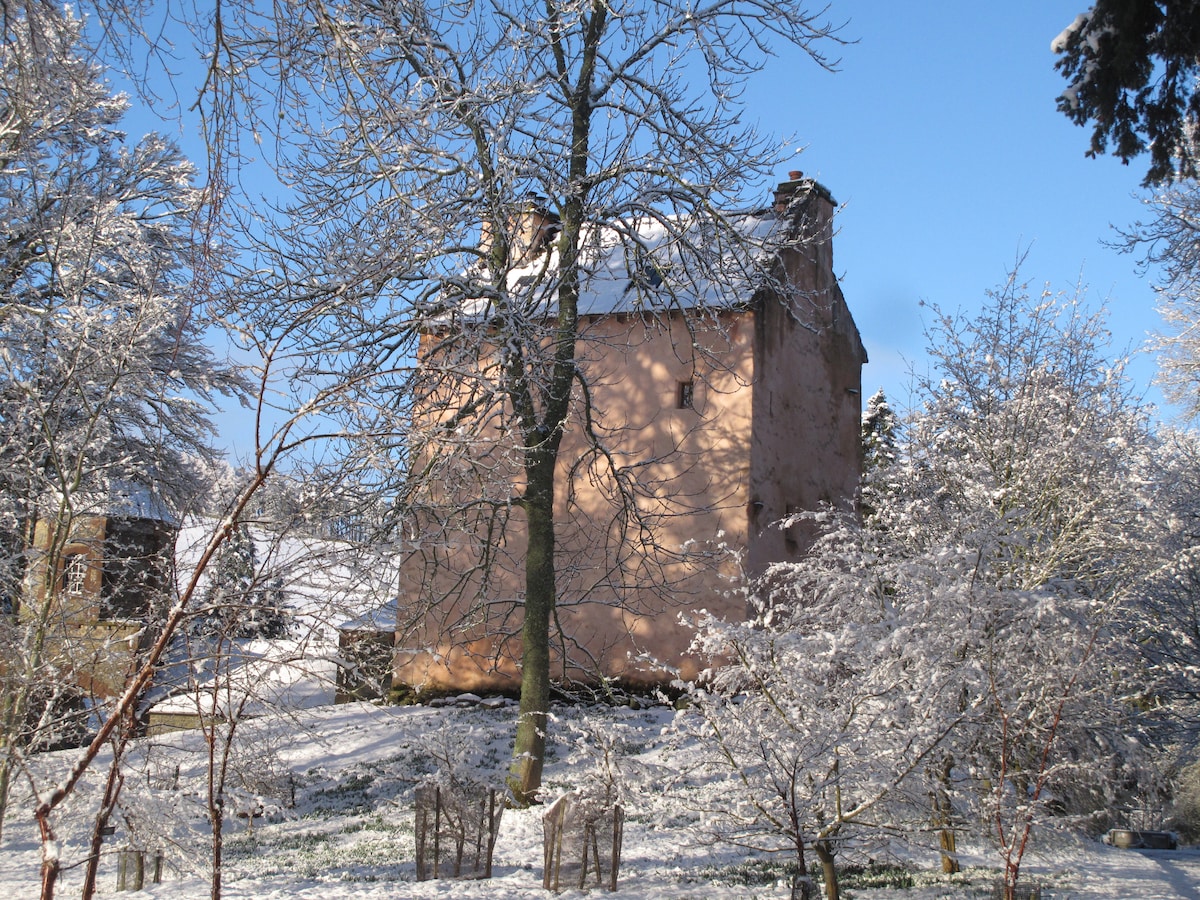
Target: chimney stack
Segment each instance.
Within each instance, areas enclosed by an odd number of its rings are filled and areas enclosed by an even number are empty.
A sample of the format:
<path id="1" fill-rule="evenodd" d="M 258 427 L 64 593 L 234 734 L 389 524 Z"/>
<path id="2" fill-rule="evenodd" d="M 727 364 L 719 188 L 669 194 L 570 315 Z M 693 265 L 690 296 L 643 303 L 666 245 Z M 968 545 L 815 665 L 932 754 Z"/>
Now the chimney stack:
<path id="1" fill-rule="evenodd" d="M 508 207 L 505 230 L 508 241 L 508 262 L 512 265 L 520 265 L 528 261 L 550 245 L 559 230 L 559 216 L 549 209 L 545 197 L 531 193 L 521 201 Z M 482 254 L 489 254 L 494 244 L 492 223 L 485 219 L 481 226 L 479 249 Z"/>
<path id="2" fill-rule="evenodd" d="M 803 177 L 803 172 L 798 170 L 788 171 L 788 180 L 780 183 L 774 192 L 774 208 L 776 212 L 782 214 L 787 212 L 789 206 L 798 193 L 807 187 L 812 185 L 812 181 L 806 181 Z"/>
<path id="3" fill-rule="evenodd" d="M 559 229 L 559 217 L 547 207 L 547 198 L 531 193 L 510 220 L 510 231 L 513 243 L 512 248 L 517 262 L 526 262 L 549 245 Z"/>
<path id="4" fill-rule="evenodd" d="M 814 194 L 828 204 L 829 209 L 823 212 L 830 216 L 837 204 L 827 188 L 810 178 L 805 178 L 803 172 L 798 170 L 788 171 L 788 180 L 780 183 L 774 193 L 773 208 L 777 214 L 786 214 L 793 203 L 804 197 Z"/>

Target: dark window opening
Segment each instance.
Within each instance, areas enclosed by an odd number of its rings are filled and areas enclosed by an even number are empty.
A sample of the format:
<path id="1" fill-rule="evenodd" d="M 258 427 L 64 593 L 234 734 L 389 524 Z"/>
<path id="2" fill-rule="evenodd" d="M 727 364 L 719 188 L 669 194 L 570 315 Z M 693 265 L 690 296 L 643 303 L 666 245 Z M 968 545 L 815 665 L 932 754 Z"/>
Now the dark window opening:
<path id="1" fill-rule="evenodd" d="M 678 382 L 677 388 L 676 407 L 679 409 L 694 409 L 695 394 L 694 393 L 694 382 L 690 380 Z"/>
<path id="2" fill-rule="evenodd" d="M 145 620 L 162 599 L 169 585 L 169 565 L 173 534 L 165 525 L 148 520 L 110 520 L 105 546 L 105 561 L 99 614 L 101 619 L 132 620 Z"/>
<path id="3" fill-rule="evenodd" d="M 152 567 L 153 561 L 143 557 L 126 557 L 106 560 L 104 589 L 101 599 L 99 615 L 101 619 L 132 620 L 141 620 L 148 614 L 150 593 L 156 586 L 157 576 Z"/>

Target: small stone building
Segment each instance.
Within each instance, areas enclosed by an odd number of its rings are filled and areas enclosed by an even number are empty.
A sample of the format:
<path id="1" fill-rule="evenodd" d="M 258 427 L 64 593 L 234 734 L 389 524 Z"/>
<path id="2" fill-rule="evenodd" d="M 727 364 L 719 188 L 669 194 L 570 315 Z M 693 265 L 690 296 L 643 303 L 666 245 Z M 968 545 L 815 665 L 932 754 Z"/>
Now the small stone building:
<path id="1" fill-rule="evenodd" d="M 339 663 L 337 671 L 335 702 L 339 703 L 387 698 L 392 685 L 392 660 L 396 635 L 397 605 L 394 599 L 364 615 L 346 621 L 338 625 Z"/>
<path id="2" fill-rule="evenodd" d="M 68 517 L 45 515 L 36 524 L 32 551 L 27 564 L 22 617 L 39 617 L 45 623 L 48 653 L 62 672 L 67 672 L 83 696 L 104 698 L 120 692 L 138 652 L 147 647 L 154 637 L 154 623 L 170 588 L 171 564 L 178 527 L 172 515 L 144 489 L 128 488 L 113 492 L 105 501 L 91 503 L 86 510 Z"/>

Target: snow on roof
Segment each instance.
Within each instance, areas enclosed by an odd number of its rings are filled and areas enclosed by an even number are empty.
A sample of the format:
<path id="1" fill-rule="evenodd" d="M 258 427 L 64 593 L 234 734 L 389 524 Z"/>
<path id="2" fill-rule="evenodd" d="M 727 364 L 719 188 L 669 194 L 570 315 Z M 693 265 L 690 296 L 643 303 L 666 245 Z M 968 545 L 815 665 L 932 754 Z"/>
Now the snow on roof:
<path id="1" fill-rule="evenodd" d="M 152 713 L 226 718 L 257 715 L 282 710 L 304 709 L 332 703 L 336 682 L 337 665 L 334 646 L 300 640 L 262 640 L 238 642 L 227 649 L 224 655 L 207 661 L 206 671 L 190 689 L 180 690 L 154 703 L 150 708 Z"/>
<path id="2" fill-rule="evenodd" d="M 342 628 L 395 629 L 397 620 L 396 585 L 398 554 L 387 548 L 364 548 L 348 542 L 311 536 L 278 534 L 259 526 L 249 529 L 255 552 L 258 582 L 282 591 L 282 603 L 292 622 L 291 637 L 272 639 L 244 639 L 208 647 L 201 638 L 175 644 L 149 698 L 153 713 L 226 717 L 231 709 L 252 716 L 276 708 L 300 709 L 333 702 L 338 662 L 337 631 Z M 187 582 L 219 521 L 202 518 L 187 521 L 176 544 L 176 562 L 181 582 Z M 210 562 L 192 603 L 202 604 L 205 590 L 217 568 Z"/>
<path id="3" fill-rule="evenodd" d="M 763 260 L 776 246 L 787 220 L 770 209 L 732 214 L 725 229 L 717 229 L 710 221 L 676 216 L 650 217 L 593 227 L 583 238 L 580 263 L 582 280 L 578 314 L 585 316 L 672 309 L 729 308 L 748 303 L 764 277 Z M 509 298 L 520 301 L 526 314 L 550 315 L 557 305 L 559 250 L 554 245 L 506 273 Z M 493 300 L 482 297 L 463 302 L 458 312 L 470 316 L 488 316 Z"/>
<path id="4" fill-rule="evenodd" d="M 166 503 L 148 484 L 123 480 L 114 480 L 107 484 L 85 486 L 70 492 L 69 507 L 73 515 L 106 516 L 112 518 L 137 519 L 157 521 L 172 526 L 179 526 L 179 520 Z M 57 492 L 43 498 L 49 513 L 54 515 L 59 507 L 65 506 L 63 495 Z"/>
<path id="5" fill-rule="evenodd" d="M 255 550 L 258 580 L 264 585 L 275 584 L 282 591 L 285 606 L 304 632 L 322 632 L 326 638 L 336 641 L 336 629 L 344 622 L 382 614 L 390 600 L 393 626 L 395 621 L 395 598 L 399 560 L 399 549 L 386 547 L 365 547 L 346 541 L 302 535 L 277 534 L 265 528 L 252 527 L 250 531 Z M 181 581 L 185 581 L 198 563 L 202 550 L 219 523 L 214 520 L 199 518 L 186 523 L 176 544 L 176 563 Z M 201 581 L 199 597 L 215 571 L 211 563 Z"/>
<path id="6" fill-rule="evenodd" d="M 397 599 L 393 599 L 362 614 L 346 620 L 337 625 L 338 631 L 396 631 L 399 612 Z"/>
<path id="7" fill-rule="evenodd" d="M 173 525 L 178 525 L 178 519 L 161 499 L 153 493 L 147 485 L 128 482 L 119 482 L 110 486 L 107 508 L 107 514 L 112 517 L 155 520 Z"/>

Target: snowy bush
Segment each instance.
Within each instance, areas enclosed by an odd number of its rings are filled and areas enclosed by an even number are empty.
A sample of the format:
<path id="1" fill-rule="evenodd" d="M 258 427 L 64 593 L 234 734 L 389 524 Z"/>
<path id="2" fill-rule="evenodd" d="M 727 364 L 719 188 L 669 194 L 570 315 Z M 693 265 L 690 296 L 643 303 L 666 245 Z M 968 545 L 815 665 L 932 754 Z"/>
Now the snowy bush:
<path id="1" fill-rule="evenodd" d="M 775 566 L 763 580 L 752 600 L 757 614 L 747 622 L 729 623 L 707 617 L 699 621 L 695 648 L 717 663 L 698 683 L 686 686 L 693 707 L 680 719 L 686 732 L 705 748 L 711 765 L 728 783 L 720 810 L 714 810 L 710 826 L 717 837 L 760 851 L 789 854 L 796 863 L 793 897 L 810 897 L 806 876 L 810 851 L 821 861 L 829 898 L 838 896 L 834 859 L 841 849 L 881 828 L 905 828 L 919 805 L 905 794 L 965 711 L 945 699 L 951 696 L 953 645 L 937 639 L 944 624 L 938 598 L 922 593 L 898 596 L 896 583 L 885 577 L 876 556 L 852 522 L 828 516 L 827 531 L 802 563 Z"/>
<path id="2" fill-rule="evenodd" d="M 690 688 L 694 705 L 692 730 L 738 786 L 722 816 L 725 837 L 768 850 L 790 849 L 803 869 L 809 848 L 821 859 L 830 896 L 837 896 L 832 861 L 838 850 L 880 828 L 928 828 L 940 832 L 945 868 L 954 869 L 954 830 L 965 825 L 991 835 L 1003 858 L 1006 890 L 1013 889 L 1036 822 L 1087 822 L 1144 782 L 1154 675 L 1139 664 L 1139 646 L 1164 626 L 1144 605 L 1148 578 L 1162 567 L 1159 472 L 1146 415 L 1128 389 L 1122 361 L 1105 358 L 1103 319 L 1076 300 L 1030 294 L 1013 277 L 971 322 L 936 310 L 930 350 L 937 371 L 919 382 L 918 408 L 897 424 L 881 396 L 874 397 L 863 428 L 870 462 L 864 489 L 864 521 L 820 511 L 803 514 L 825 530 L 805 560 L 774 566 L 753 585 L 755 616 L 743 624 L 700 619 L 695 647 L 715 663 L 705 679 Z"/>

